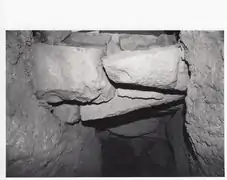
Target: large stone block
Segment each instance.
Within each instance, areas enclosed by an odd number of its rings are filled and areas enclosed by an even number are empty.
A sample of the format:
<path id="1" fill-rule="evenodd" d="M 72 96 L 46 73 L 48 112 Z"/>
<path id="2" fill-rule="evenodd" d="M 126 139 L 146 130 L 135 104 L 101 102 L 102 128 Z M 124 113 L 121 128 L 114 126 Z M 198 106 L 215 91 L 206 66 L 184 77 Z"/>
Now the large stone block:
<path id="1" fill-rule="evenodd" d="M 32 75 L 37 97 L 48 102 L 58 102 L 64 100 L 75 100 L 83 102 L 90 102 L 99 103 L 104 102 L 109 100 L 113 97 L 115 93 L 115 89 L 108 81 L 103 69 L 100 58 L 102 57 L 103 53 L 102 49 L 96 48 L 84 48 L 74 47 L 54 46 L 43 44 L 35 44 L 32 50 L 33 58 L 33 75 Z"/>
<path id="2" fill-rule="evenodd" d="M 184 65 L 182 65 L 182 59 L 184 55 L 183 51 L 175 45 L 170 46 L 162 47 L 154 47 L 148 50 L 129 51 L 125 51 L 105 57 L 103 59 L 103 64 L 107 74 L 110 79 L 117 83 L 121 83 L 132 84 L 163 89 L 186 90 L 187 82 L 188 72 Z M 178 82 L 178 73 L 180 73 L 180 77 Z M 184 78 L 180 78 L 182 76 Z"/>
<path id="3" fill-rule="evenodd" d="M 184 98 L 184 95 L 164 95 L 163 99 L 159 100 L 153 99 L 143 100 L 145 99 L 140 99 L 122 98 L 115 95 L 115 97 L 109 101 L 109 102 L 97 105 L 89 105 L 81 106 L 80 112 L 81 114 L 81 120 L 85 121 L 90 120 L 100 119 L 108 117 L 111 117 L 124 114 L 138 109 L 150 107 L 168 103 L 170 102 L 179 100 Z"/>

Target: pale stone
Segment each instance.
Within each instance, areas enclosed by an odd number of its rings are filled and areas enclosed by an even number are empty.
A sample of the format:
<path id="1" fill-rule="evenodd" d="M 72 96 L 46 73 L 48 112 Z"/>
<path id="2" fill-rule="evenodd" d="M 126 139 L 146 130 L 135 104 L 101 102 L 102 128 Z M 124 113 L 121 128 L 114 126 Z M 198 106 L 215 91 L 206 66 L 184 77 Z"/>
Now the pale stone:
<path id="1" fill-rule="evenodd" d="M 193 149 L 198 160 L 191 163 L 192 171 L 192 176 L 198 176 L 197 172 L 201 169 L 203 170 L 199 175 L 209 177 L 211 176 L 216 177 L 218 176 L 223 177 L 225 173 L 225 161 L 224 163 L 225 156 L 224 152 L 225 146 L 224 139 L 225 141 L 224 122 L 224 61 L 222 52 L 220 50 L 224 47 L 223 38 L 223 32 L 213 31 L 181 31 L 180 37 L 183 43 L 187 46 L 188 50 L 185 55 L 189 65 L 190 65 L 191 76 L 190 81 L 188 84 L 188 88 L 186 100 L 187 110 L 185 124 Z M 196 164 L 202 165 L 200 167 Z"/>
<path id="2" fill-rule="evenodd" d="M 138 109 L 145 108 L 146 108 L 159 105 L 168 103 L 170 102 L 179 100 L 184 98 L 184 96 L 182 95 L 166 95 L 160 100 L 150 99 L 146 100 L 142 99 L 138 99 L 122 98 L 115 95 L 115 97 L 109 101 L 109 102 L 97 105 L 89 105 L 81 106 L 81 120 L 85 121 L 90 120 L 100 119 L 124 114 Z"/>
<path id="3" fill-rule="evenodd" d="M 150 48 L 148 47 L 157 46 L 165 46 L 172 45 L 177 43 L 176 38 L 174 35 L 170 35 L 162 34 L 160 36 L 148 35 L 122 35 L 120 39 L 120 46 L 122 50 L 143 50 Z"/>
<path id="4" fill-rule="evenodd" d="M 120 38 L 120 46 L 122 50 L 132 50 L 143 49 L 147 49 L 151 44 L 155 44 L 157 39 L 157 37 L 152 35 L 128 35 L 128 36 Z"/>
<path id="5" fill-rule="evenodd" d="M 152 91 L 143 91 L 131 89 L 117 89 L 117 95 L 120 97 L 126 97 L 134 99 L 153 99 L 160 100 L 164 98 L 164 94 L 158 92 Z"/>
<path id="6" fill-rule="evenodd" d="M 132 84 L 163 89 L 173 89 L 178 90 L 185 89 L 186 85 L 179 85 L 178 78 L 179 63 L 183 57 L 183 51 L 175 45 L 164 47 L 154 47 L 148 50 L 129 51 L 125 51 L 105 57 L 103 57 L 103 65 L 109 78 L 116 83 L 121 83 Z"/>
<path id="7" fill-rule="evenodd" d="M 183 61 L 179 61 L 178 73 L 177 78 L 177 83 L 175 89 L 182 91 L 185 91 L 187 88 L 187 84 L 189 83 L 189 79 L 188 68 L 185 62 Z"/>
<path id="8" fill-rule="evenodd" d="M 54 108 L 53 113 L 56 116 L 63 122 L 71 124 L 73 124 L 79 121 L 80 119 L 80 107 L 78 105 L 74 105 L 64 104 L 59 106 L 58 106 Z"/>
<path id="9" fill-rule="evenodd" d="M 92 46 L 90 45 L 97 46 L 103 46 L 107 45 L 107 44 L 110 40 L 111 39 L 111 35 L 107 34 L 88 33 L 79 32 L 73 32 L 64 42 L 73 46 Z"/>
<path id="10" fill-rule="evenodd" d="M 74 47 L 54 46 L 43 44 L 36 44 L 33 48 L 33 58 L 33 74 L 32 74 L 34 85 L 38 99 L 46 100 L 51 99 L 52 103 L 54 100 L 58 102 L 62 100 L 75 100 L 83 102 L 89 102 L 93 101 L 97 103 L 105 102 L 109 100 L 113 97 L 115 93 L 115 89 L 109 82 L 103 70 L 100 57 L 101 58 L 103 54 L 103 50 L 96 48 L 84 48 Z M 55 97 L 55 99 L 49 97 L 51 96 Z"/>

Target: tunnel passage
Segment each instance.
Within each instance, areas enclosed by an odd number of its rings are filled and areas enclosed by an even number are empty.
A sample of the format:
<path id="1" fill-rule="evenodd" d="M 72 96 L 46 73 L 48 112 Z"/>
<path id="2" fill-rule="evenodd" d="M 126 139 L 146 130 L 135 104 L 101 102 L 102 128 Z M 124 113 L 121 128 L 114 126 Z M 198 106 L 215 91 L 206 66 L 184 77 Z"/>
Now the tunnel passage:
<path id="1" fill-rule="evenodd" d="M 7 176 L 14 177 L 66 177 L 135 176 L 201 176 L 205 175 L 223 173 L 223 159 L 222 126 L 218 124 L 217 118 L 222 122 L 223 118 L 216 116 L 216 112 L 222 115 L 222 105 L 220 101 L 223 94 L 221 73 L 214 73 L 217 69 L 222 71 L 223 53 L 220 57 L 218 52 L 223 52 L 220 41 L 215 41 L 216 35 L 211 33 L 181 32 L 181 36 L 176 32 L 165 31 L 157 32 L 134 32 L 120 31 L 110 32 L 106 31 L 88 32 L 53 31 L 8 31 L 6 35 L 7 44 L 6 48 L 7 72 L 6 116 L 7 140 L 6 148 Z M 209 75 L 215 84 L 211 85 L 209 78 L 205 78 L 203 71 Z M 204 103 L 199 101 L 206 94 Z M 215 123 L 209 121 L 215 119 Z M 199 37 L 195 40 L 194 35 Z M 193 96 L 197 93 L 198 97 Z M 216 133 L 217 137 L 212 136 Z"/>
<path id="2" fill-rule="evenodd" d="M 179 135 L 183 136 L 183 131 L 181 132 L 185 118 L 183 110 L 184 100 L 151 108 L 140 109 L 126 114 L 98 120 L 86 121 L 82 124 L 96 128 L 96 134 L 101 143 L 102 151 L 102 176 L 107 177 L 165 177 L 188 176 L 189 172 L 188 161 L 186 153 L 181 159 L 175 157 L 175 153 L 180 153 L 186 149 L 178 148 L 177 152 L 174 147 L 173 139 L 170 140 L 168 137 L 174 137 L 174 141 L 182 143 L 186 143 L 182 139 L 178 137 Z M 177 119 L 178 123 L 182 121 L 182 125 L 181 129 L 170 129 L 172 128 L 170 124 Z M 184 166 L 180 167 L 176 164 L 182 163 Z M 180 113 L 180 116 L 176 115 L 176 112 Z M 175 134 L 175 131 L 180 131 Z"/>

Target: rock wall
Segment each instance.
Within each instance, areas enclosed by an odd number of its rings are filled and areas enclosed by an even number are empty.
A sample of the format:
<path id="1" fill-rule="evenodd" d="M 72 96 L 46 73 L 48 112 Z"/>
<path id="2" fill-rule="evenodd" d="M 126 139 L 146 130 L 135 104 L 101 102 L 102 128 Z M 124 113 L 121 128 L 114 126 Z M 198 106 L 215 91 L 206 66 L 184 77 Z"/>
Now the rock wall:
<path id="1" fill-rule="evenodd" d="M 80 123 L 73 126 L 65 125 L 60 121 L 58 117 L 51 113 L 46 109 L 40 106 L 34 94 L 33 84 L 30 77 L 31 71 L 31 62 L 29 58 L 31 48 L 30 46 L 33 42 L 31 32 L 23 31 L 7 31 L 6 34 L 6 105 L 6 173 L 7 177 L 48 177 L 97 176 L 101 175 L 100 153 L 101 149 L 99 141 L 96 138 L 94 129 L 82 126 Z"/>
<path id="2" fill-rule="evenodd" d="M 70 35 L 64 42 L 46 40 L 47 45 L 42 43 L 33 45 L 32 49 L 33 75 L 34 88 L 36 91 L 36 95 L 39 100 L 43 100 L 49 103 L 57 103 L 61 101 L 67 101 L 71 100 L 78 101 L 80 105 L 81 118 L 83 121 L 99 119 L 124 114 L 142 108 L 151 107 L 184 99 L 188 80 L 187 66 L 182 59 L 184 54 L 179 45 L 174 42 L 173 37 L 164 34 L 158 37 L 150 35 L 140 35 L 115 34 L 83 33 L 77 32 Z M 68 108 L 72 115 L 76 112 Z M 70 122 L 72 118 L 67 118 L 66 122 Z M 56 36 L 60 36 L 58 31 Z"/>
<path id="3" fill-rule="evenodd" d="M 104 118 L 124 114 L 137 109 L 150 107 L 184 99 L 185 95 L 185 87 L 188 82 L 187 69 L 185 62 L 181 60 L 173 65 L 178 72 L 174 72 L 174 76 L 169 83 L 160 86 L 158 79 L 152 79 L 151 86 L 159 84 L 157 87 L 144 87 L 123 85 L 110 84 L 105 74 L 99 56 L 95 67 L 88 59 L 87 66 L 95 72 L 97 70 L 97 76 L 104 77 L 104 83 L 93 81 L 96 79 L 90 72 L 76 66 L 81 73 L 78 77 L 88 77 L 81 81 L 83 88 L 76 87 L 78 101 L 87 102 L 94 104 L 61 104 L 62 101 L 76 99 L 74 94 L 63 92 L 60 86 L 52 90 L 48 96 L 44 93 L 40 95 L 45 102 L 60 103 L 61 105 L 54 108 L 46 104 L 46 109 L 37 98 L 37 89 L 33 81 L 37 76 L 32 78 L 34 65 L 30 58 L 32 46 L 34 40 L 30 32 L 11 31 L 6 33 L 6 97 L 6 121 L 7 176 L 101 176 L 101 153 L 100 143 L 96 136 L 93 128 L 82 126 L 78 121 Z M 186 101 L 186 122 L 183 121 L 182 109 L 175 114 L 169 121 L 167 131 L 175 153 L 178 174 L 184 176 L 224 176 L 224 77 L 223 34 L 218 32 L 188 32 L 182 31 L 180 38 L 187 48 L 185 58 L 189 66 L 190 81 L 188 86 Z M 164 35 L 158 37 L 145 35 L 110 34 L 88 33 L 77 33 L 59 32 L 54 33 L 46 32 L 47 36 L 46 45 L 40 48 L 48 47 L 55 53 L 58 48 L 64 46 L 63 49 L 74 48 L 66 46 L 78 46 L 79 51 L 95 48 L 104 50 L 107 56 L 113 57 L 118 53 L 122 58 L 121 51 L 136 51 L 140 54 L 153 46 L 163 47 L 176 44 L 175 40 Z M 67 63 L 56 68 L 57 75 L 62 79 L 60 85 L 64 84 L 64 73 L 68 75 L 69 81 L 74 71 L 66 71 L 71 68 Z M 36 69 L 40 76 L 38 82 L 40 82 L 50 75 L 48 64 L 40 63 L 41 68 Z M 189 136 L 186 148 L 183 129 L 184 122 Z M 51 54 L 55 57 L 50 59 L 53 65 L 54 60 L 60 61 L 60 56 Z M 50 55 L 47 49 L 45 57 L 39 57 L 42 52 L 38 52 L 39 59 L 43 60 Z M 125 66 L 118 75 L 122 74 L 127 76 L 127 66 Z M 48 91 L 52 86 L 46 82 L 44 91 Z M 60 89 L 61 96 L 56 96 L 55 89 Z M 188 154 L 183 152 L 189 152 L 190 158 L 190 168 L 188 162 Z M 128 55 L 128 65 L 133 60 Z M 119 77 L 111 76 L 118 83 Z M 158 87 L 167 87 L 161 90 L 156 91 Z M 67 66 L 66 70 L 61 71 L 62 66 Z M 137 85 L 144 81 L 143 76 Z M 67 125 L 63 123 L 71 123 L 75 126 Z M 63 86 L 63 90 L 67 91 L 67 87 Z M 162 63 L 162 69 L 166 63 Z M 164 74 L 160 71 L 159 76 Z M 68 86 L 73 84 L 68 82 Z M 40 86 L 41 90 L 45 86 Z"/>
<path id="4" fill-rule="evenodd" d="M 192 163 L 192 171 L 195 176 L 224 176 L 224 59 L 223 55 L 224 45 L 223 32 L 189 31 L 181 31 L 181 39 L 188 49 L 186 55 L 186 59 L 189 64 L 189 69 L 191 74 L 190 83 L 188 84 L 188 88 L 186 100 L 187 107 L 186 122 L 186 127 L 193 148 L 195 153 L 194 156 L 194 161 Z"/>

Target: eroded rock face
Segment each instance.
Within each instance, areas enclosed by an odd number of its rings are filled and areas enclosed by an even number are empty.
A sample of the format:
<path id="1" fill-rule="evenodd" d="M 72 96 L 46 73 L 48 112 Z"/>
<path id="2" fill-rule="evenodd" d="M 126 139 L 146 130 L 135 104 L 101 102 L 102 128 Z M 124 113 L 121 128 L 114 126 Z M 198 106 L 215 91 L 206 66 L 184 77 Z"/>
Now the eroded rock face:
<path id="1" fill-rule="evenodd" d="M 65 46 L 53 46 L 42 44 L 35 44 L 33 47 L 33 74 L 34 86 L 37 92 L 36 93 L 37 97 L 48 102 L 58 102 L 64 100 L 75 100 L 83 102 L 89 102 L 93 101 L 96 103 L 104 102 L 110 100 L 114 96 L 115 90 L 111 85 L 107 79 L 103 70 L 102 65 L 100 59 L 104 53 L 101 49 L 91 48 L 63 47 Z"/>
<path id="2" fill-rule="evenodd" d="M 159 36 L 147 35 L 122 35 L 119 42 L 121 49 L 125 51 L 130 50 L 130 51 L 135 50 L 145 50 L 153 46 L 164 46 L 176 44 L 176 37 L 173 35 L 169 35 L 163 34 Z"/>
<path id="3" fill-rule="evenodd" d="M 103 46 L 107 45 L 107 43 L 111 40 L 111 36 L 110 34 L 106 34 L 92 33 L 74 32 L 63 42 L 72 46 L 83 46 L 81 47 L 87 46 L 85 47 L 92 46 Z"/>
<path id="4" fill-rule="evenodd" d="M 53 113 L 56 117 L 60 119 L 60 121 L 65 122 L 69 124 L 74 124 L 80 121 L 80 106 L 76 105 L 63 104 L 63 105 L 58 106 L 53 109 Z"/>
<path id="5" fill-rule="evenodd" d="M 223 38 L 219 32 L 191 31 L 183 31 L 181 34 L 181 40 L 184 42 L 188 49 L 188 53 L 186 53 L 186 58 L 190 66 L 191 77 L 188 86 L 188 95 L 186 98 L 187 109 L 186 120 L 187 121 L 186 125 L 188 133 L 189 133 L 192 145 L 196 154 L 196 160 L 191 165 L 194 174 L 198 176 L 224 176 L 224 71 L 223 42 Z M 197 160 L 200 163 L 196 163 Z M 199 172 L 195 171 L 199 169 Z"/>
<path id="6" fill-rule="evenodd" d="M 188 72 L 187 72 L 183 62 L 181 61 L 183 57 L 183 53 L 178 47 L 173 45 L 174 46 L 162 47 L 154 47 L 148 50 L 139 51 L 125 51 L 108 56 L 103 58 L 103 65 L 109 78 L 116 83 L 121 83 L 132 84 L 163 89 L 167 89 L 186 90 Z M 178 72 L 182 75 L 183 71 L 185 73 L 185 77 L 179 80 L 182 82 L 178 82 Z"/>
<path id="7" fill-rule="evenodd" d="M 6 55 L 7 65 L 7 77 L 6 84 L 7 88 L 6 129 L 6 177 L 70 177 L 82 175 L 85 176 L 101 176 L 100 152 L 101 150 L 100 144 L 95 135 L 95 132 L 93 128 L 85 127 L 80 124 L 73 126 L 65 126 L 47 110 L 42 107 L 40 107 L 34 94 L 33 84 L 30 75 L 31 71 L 30 70 L 31 64 L 29 57 L 30 47 L 27 45 L 32 43 L 30 33 L 29 31 L 7 31 L 7 37 L 6 41 L 9 46 L 7 47 L 12 49 L 7 51 Z M 19 53 L 20 55 L 19 59 L 16 64 L 12 65 L 11 62 L 14 62 Z M 22 48 L 16 48 L 12 47 L 12 44 L 18 44 Z M 9 36 L 12 40 L 8 40 Z M 91 158 L 91 163 L 88 159 Z"/>

